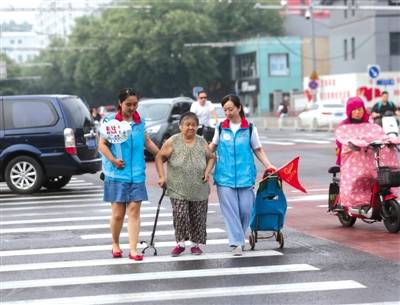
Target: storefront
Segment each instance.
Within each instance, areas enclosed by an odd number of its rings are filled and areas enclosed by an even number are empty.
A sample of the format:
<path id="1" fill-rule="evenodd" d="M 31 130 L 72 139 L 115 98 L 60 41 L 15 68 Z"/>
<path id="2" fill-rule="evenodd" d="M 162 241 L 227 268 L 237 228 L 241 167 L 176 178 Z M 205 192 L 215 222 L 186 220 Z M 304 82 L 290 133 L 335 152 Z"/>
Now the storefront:
<path id="1" fill-rule="evenodd" d="M 252 114 L 259 114 L 276 111 L 282 99 L 293 91 L 301 90 L 303 78 L 301 68 L 301 39 L 298 37 L 266 37 L 264 38 L 252 39 L 239 42 L 232 50 L 232 79 L 235 85 L 236 94 L 240 95 L 242 101 L 250 110 Z"/>

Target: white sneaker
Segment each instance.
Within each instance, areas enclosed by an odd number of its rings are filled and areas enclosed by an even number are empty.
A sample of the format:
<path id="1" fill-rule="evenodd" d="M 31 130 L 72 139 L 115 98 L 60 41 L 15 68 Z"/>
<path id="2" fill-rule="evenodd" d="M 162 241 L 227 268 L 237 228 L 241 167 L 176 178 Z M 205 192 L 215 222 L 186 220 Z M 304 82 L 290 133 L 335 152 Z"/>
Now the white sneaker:
<path id="1" fill-rule="evenodd" d="M 242 246 L 236 246 L 232 251 L 233 256 L 241 256 L 242 254 Z"/>

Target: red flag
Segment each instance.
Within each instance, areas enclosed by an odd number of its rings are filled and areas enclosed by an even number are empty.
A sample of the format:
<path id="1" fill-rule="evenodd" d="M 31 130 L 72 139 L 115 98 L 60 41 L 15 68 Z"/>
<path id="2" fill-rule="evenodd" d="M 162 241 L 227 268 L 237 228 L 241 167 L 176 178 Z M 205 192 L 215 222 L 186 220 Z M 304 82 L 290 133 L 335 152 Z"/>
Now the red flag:
<path id="1" fill-rule="evenodd" d="M 298 171 L 299 155 L 285 165 L 275 171 L 274 173 L 277 173 L 280 178 L 281 179 L 286 182 L 290 185 L 299 190 L 305 193 L 307 193 L 306 189 L 301 185 L 298 179 Z"/>

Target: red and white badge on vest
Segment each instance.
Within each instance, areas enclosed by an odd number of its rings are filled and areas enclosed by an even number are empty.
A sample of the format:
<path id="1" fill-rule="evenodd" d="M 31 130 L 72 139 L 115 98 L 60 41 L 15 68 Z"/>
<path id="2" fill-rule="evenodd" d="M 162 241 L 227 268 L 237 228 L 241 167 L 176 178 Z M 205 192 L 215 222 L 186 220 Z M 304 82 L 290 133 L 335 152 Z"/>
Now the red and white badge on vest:
<path id="1" fill-rule="evenodd" d="M 130 125 L 128 122 L 124 121 L 119 121 L 115 119 L 114 119 L 104 123 L 100 126 L 100 136 L 108 142 L 114 144 L 119 144 L 124 142 L 128 139 L 130 135 L 132 130 Z"/>

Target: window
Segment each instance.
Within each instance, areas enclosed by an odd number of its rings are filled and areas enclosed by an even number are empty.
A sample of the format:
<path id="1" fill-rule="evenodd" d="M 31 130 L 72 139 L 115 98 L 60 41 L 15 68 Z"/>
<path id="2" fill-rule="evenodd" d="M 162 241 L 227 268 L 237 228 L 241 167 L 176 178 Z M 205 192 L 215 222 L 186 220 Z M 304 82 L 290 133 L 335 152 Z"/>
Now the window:
<path id="1" fill-rule="evenodd" d="M 182 102 L 182 114 L 190 111 L 191 105 L 191 103 L 186 102 Z"/>
<path id="2" fill-rule="evenodd" d="M 58 120 L 58 116 L 51 102 L 47 101 L 39 101 L 41 100 L 33 101 L 14 100 L 12 101 L 8 101 L 4 103 L 5 129 L 14 129 L 25 128 L 40 127 L 51 126 L 55 125 Z"/>
<path id="3" fill-rule="evenodd" d="M 237 80 L 238 79 L 245 78 L 253 78 L 257 76 L 256 65 L 256 53 L 246 53 L 248 54 L 244 54 L 236 56 L 236 66 L 235 64 L 236 71 L 235 71 Z"/>
<path id="4" fill-rule="evenodd" d="M 175 103 L 177 104 L 173 105 L 172 112 L 171 110 L 171 115 L 181 114 L 181 108 L 179 103 Z"/>
<path id="5" fill-rule="evenodd" d="M 351 38 L 351 58 L 354 59 L 355 59 L 355 38 L 353 38 L 355 37 Z"/>
<path id="6" fill-rule="evenodd" d="M 281 54 L 269 54 L 269 75 L 272 76 L 288 76 L 289 74 L 289 56 L 286 52 Z"/>
<path id="7" fill-rule="evenodd" d="M 390 34 L 390 55 L 400 55 L 400 32 L 393 32 L 391 33 Z"/>
<path id="8" fill-rule="evenodd" d="M 92 119 L 91 115 L 87 106 L 81 99 L 77 98 L 64 98 L 60 100 L 63 108 L 66 113 L 72 127 L 75 128 L 84 128 L 85 132 L 91 129 L 92 123 Z"/>
<path id="9" fill-rule="evenodd" d="M 344 39 L 343 49 L 344 53 L 344 60 L 347 61 L 347 48 L 348 50 L 347 43 L 347 39 Z"/>
<path id="10" fill-rule="evenodd" d="M 355 14 L 355 4 L 356 6 L 355 0 L 351 0 L 352 10 L 352 15 L 354 18 Z"/>
<path id="11" fill-rule="evenodd" d="M 12 38 L 10 41 L 10 44 L 14 44 L 15 42 Z"/>
<path id="12" fill-rule="evenodd" d="M 348 13 L 347 9 L 344 9 L 344 18 L 347 19 L 348 15 Z M 347 6 L 348 4 L 348 0 L 344 0 L 344 6 Z"/>

